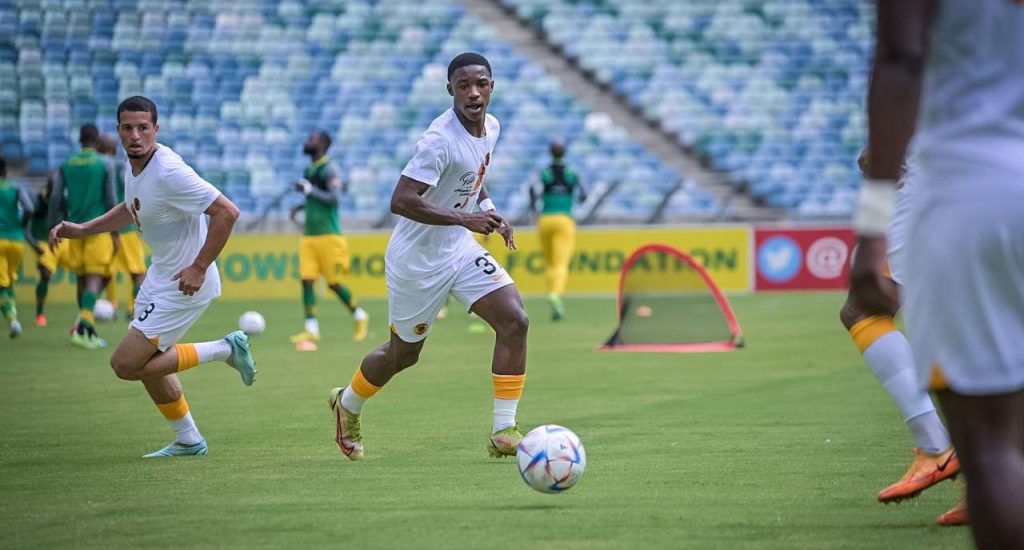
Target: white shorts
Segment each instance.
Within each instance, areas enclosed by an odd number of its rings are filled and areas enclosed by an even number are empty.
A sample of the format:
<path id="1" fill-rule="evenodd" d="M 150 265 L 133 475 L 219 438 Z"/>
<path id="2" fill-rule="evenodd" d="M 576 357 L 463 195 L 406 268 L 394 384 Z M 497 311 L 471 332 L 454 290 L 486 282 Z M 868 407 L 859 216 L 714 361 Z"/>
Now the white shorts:
<path id="1" fill-rule="evenodd" d="M 417 342 L 426 338 L 429 334 L 438 312 L 444 305 L 449 293 L 469 310 L 475 302 L 490 293 L 514 282 L 501 265 L 474 240 L 465 250 L 463 255 L 448 267 L 422 279 L 414 280 L 399 277 L 386 272 L 390 327 L 404 342 Z"/>
<path id="2" fill-rule="evenodd" d="M 887 254 L 890 276 L 895 282 L 903 285 L 906 273 L 906 243 L 910 220 L 910 208 L 913 185 L 903 185 L 897 192 L 895 208 L 888 232 L 888 247 Z"/>
<path id="3" fill-rule="evenodd" d="M 194 306 L 175 309 L 164 307 L 157 301 L 151 300 L 143 292 L 139 292 L 134 307 L 134 317 L 130 325 L 144 334 L 160 351 L 164 351 L 173 346 L 202 315 L 209 308 L 210 302 Z"/>
<path id="4" fill-rule="evenodd" d="M 965 194 L 958 200 L 928 198 L 923 189 L 915 195 L 907 241 L 906 259 L 909 266 L 903 291 L 907 331 L 913 348 L 920 383 L 938 390 L 945 386 L 964 395 L 991 395 L 1013 392 L 1024 388 L 1024 184 L 1008 188 L 1005 193 Z"/>

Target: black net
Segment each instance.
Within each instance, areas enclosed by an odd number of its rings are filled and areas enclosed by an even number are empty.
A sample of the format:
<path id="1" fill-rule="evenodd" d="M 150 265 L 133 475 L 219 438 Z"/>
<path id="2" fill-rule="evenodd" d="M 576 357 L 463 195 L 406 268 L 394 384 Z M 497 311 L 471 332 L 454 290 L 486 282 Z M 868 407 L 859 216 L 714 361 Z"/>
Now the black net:
<path id="1" fill-rule="evenodd" d="M 732 341 L 733 336 L 723 311 L 705 280 L 681 257 L 663 250 L 652 250 L 635 257 L 624 269 L 620 300 L 620 326 L 607 345 L 665 345 L 698 344 Z"/>

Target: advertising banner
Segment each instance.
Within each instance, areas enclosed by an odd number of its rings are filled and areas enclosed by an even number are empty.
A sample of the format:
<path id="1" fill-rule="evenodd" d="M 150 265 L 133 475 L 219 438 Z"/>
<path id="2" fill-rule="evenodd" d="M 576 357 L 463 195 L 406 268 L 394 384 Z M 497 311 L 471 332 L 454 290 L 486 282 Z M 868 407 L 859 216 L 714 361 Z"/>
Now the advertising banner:
<path id="1" fill-rule="evenodd" d="M 834 227 L 786 228 L 759 227 L 754 230 L 756 267 L 755 289 L 759 291 L 772 290 L 817 290 L 846 288 L 849 272 L 851 255 L 855 242 L 855 234 L 849 226 Z"/>
<path id="2" fill-rule="evenodd" d="M 688 253 L 704 265 L 723 291 L 751 291 L 750 227 L 745 225 L 671 228 L 587 228 L 578 230 L 568 283 L 568 293 L 612 293 L 616 291 L 623 263 L 632 251 L 644 244 L 664 243 Z M 300 299 L 298 263 L 299 234 L 249 234 L 233 236 L 217 261 L 222 279 L 222 300 L 277 299 Z M 518 250 L 505 250 L 500 235 L 480 239 L 484 245 L 512 276 L 524 294 L 546 293 L 543 258 L 536 230 L 531 226 L 524 226 L 515 233 Z M 350 272 L 344 281 L 358 297 L 385 297 L 384 256 L 389 232 L 346 234 L 350 255 Z M 38 279 L 35 254 L 26 250 L 20 278 L 16 286 L 19 297 L 31 297 Z M 74 279 L 60 268 L 51 281 L 49 300 L 67 302 L 74 300 Z M 130 284 L 122 278 L 118 297 L 121 302 L 129 298 Z"/>

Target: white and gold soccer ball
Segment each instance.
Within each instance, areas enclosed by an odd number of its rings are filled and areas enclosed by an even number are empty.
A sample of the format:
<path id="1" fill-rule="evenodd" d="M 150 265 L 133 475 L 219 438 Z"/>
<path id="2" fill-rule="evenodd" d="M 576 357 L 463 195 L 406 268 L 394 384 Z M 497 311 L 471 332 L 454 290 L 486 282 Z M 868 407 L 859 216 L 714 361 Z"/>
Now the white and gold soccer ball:
<path id="1" fill-rule="evenodd" d="M 535 428 L 525 435 L 517 450 L 517 459 L 519 471 L 524 482 L 533 489 L 546 493 L 561 493 L 571 488 L 578 482 L 586 467 L 586 455 L 584 447 L 579 437 L 569 429 L 559 425 L 549 424 Z"/>
<path id="2" fill-rule="evenodd" d="M 239 321 L 239 328 L 248 335 L 252 336 L 261 334 L 264 332 L 266 325 L 264 317 L 259 313 L 255 311 L 247 311 L 240 316 Z"/>
<path id="3" fill-rule="evenodd" d="M 93 309 L 93 315 L 97 321 L 104 322 L 113 320 L 116 314 L 116 311 L 112 303 L 106 299 L 100 298 L 95 302 Z"/>

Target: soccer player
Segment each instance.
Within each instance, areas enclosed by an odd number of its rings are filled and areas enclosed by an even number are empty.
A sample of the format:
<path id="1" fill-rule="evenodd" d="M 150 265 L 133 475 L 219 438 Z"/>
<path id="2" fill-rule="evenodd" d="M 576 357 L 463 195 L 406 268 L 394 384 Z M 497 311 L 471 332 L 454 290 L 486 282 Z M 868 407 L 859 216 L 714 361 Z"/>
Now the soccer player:
<path id="1" fill-rule="evenodd" d="M 51 227 L 49 219 L 49 203 L 52 192 L 53 182 L 53 174 L 47 181 L 44 189 L 37 194 L 34 203 L 34 210 L 30 220 L 28 230 L 25 235 L 28 243 L 37 256 L 36 262 L 39 279 L 35 290 L 36 304 L 36 311 L 35 324 L 39 327 L 46 327 L 48 323 L 44 310 L 50 279 L 56 271 L 60 255 L 68 249 L 68 242 L 62 243 L 59 250 L 53 251 L 46 244 Z"/>
<path id="2" fill-rule="evenodd" d="M 305 204 L 292 209 L 291 216 L 293 220 L 300 210 L 305 209 L 304 233 L 300 243 L 300 272 L 305 319 L 305 330 L 291 339 L 299 350 L 314 351 L 320 336 L 319 325 L 316 316 L 316 299 L 314 284 L 319 277 L 323 276 L 328 286 L 353 314 L 354 324 L 353 341 L 363 342 L 368 336 L 369 317 L 365 311 L 359 307 L 349 288 L 340 282 L 349 269 L 349 255 L 347 242 L 341 233 L 338 215 L 338 207 L 343 186 L 338 167 L 326 154 L 332 143 L 330 137 L 323 129 L 310 133 L 303 147 L 303 152 L 311 157 L 311 165 L 304 170 L 303 176 L 294 186 L 306 196 Z"/>
<path id="3" fill-rule="evenodd" d="M 586 194 L 576 173 L 564 163 L 565 147 L 562 143 L 554 142 L 550 145 L 552 164 L 542 171 L 540 178 L 543 206 L 538 223 L 540 242 L 545 262 L 545 274 L 549 293 L 548 298 L 552 308 L 552 319 L 557 322 L 564 317 L 565 311 L 562 299 L 566 287 L 571 259 L 575 241 L 576 225 L 572 215 L 573 200 L 577 195 L 581 203 L 586 200 Z M 536 211 L 537 190 L 530 187 L 530 210 Z"/>
<path id="4" fill-rule="evenodd" d="M 133 306 L 144 279 L 146 270 L 144 249 L 135 224 L 130 224 L 118 230 L 120 245 L 115 253 L 108 275 L 103 282 L 107 292 L 107 299 L 113 304 L 117 305 L 116 292 L 116 277 L 118 273 L 123 273 L 131 279 L 132 285 L 132 298 L 129 302 L 127 316 L 130 320 L 134 315 Z M 124 202 L 124 188 L 122 171 L 116 163 L 116 141 L 108 135 L 101 135 L 99 141 L 98 152 L 111 160 L 115 168 L 115 172 L 118 176 L 116 188 L 119 202 Z"/>
<path id="5" fill-rule="evenodd" d="M 365 403 L 397 373 L 415 364 L 438 313 L 449 293 L 488 323 L 497 333 L 491 367 L 494 392 L 492 429 L 487 451 L 494 457 L 513 455 L 522 436 L 516 423 L 516 411 L 525 381 L 528 318 L 514 282 L 503 268 L 470 234 L 500 233 L 508 249 L 516 248 L 512 229 L 497 212 L 483 182 L 500 130 L 497 119 L 486 112 L 494 84 L 489 62 L 476 52 L 457 55 L 449 64 L 447 91 L 454 98 L 453 107 L 435 119 L 420 139 L 393 192 L 390 211 L 400 216 L 385 253 L 385 270 L 389 312 L 390 340 L 367 354 L 346 388 L 333 388 L 328 400 L 336 419 L 336 442 L 347 457 L 356 461 L 364 456 L 359 416 Z"/>
<path id="6" fill-rule="evenodd" d="M 21 335 L 22 328 L 17 316 L 14 286 L 22 259 L 25 220 L 31 217 L 33 210 L 33 201 L 26 190 L 7 179 L 5 160 L 0 156 L 0 312 L 9 324 L 9 334 L 12 339 Z"/>
<path id="7" fill-rule="evenodd" d="M 55 174 L 49 209 L 51 226 L 60 220 L 66 206 L 67 220 L 73 223 L 80 224 L 100 216 L 116 205 L 117 197 L 113 164 L 99 155 L 96 149 L 99 142 L 99 131 L 94 124 L 85 124 L 80 129 L 81 151 L 68 159 Z M 107 345 L 96 333 L 93 309 L 118 244 L 119 236 L 115 232 L 95 234 L 81 240 L 69 243 L 66 251 L 59 256 L 60 263 L 69 271 L 76 274 L 77 281 L 79 314 L 71 335 L 71 344 L 88 349 L 96 349 Z"/>
<path id="8" fill-rule="evenodd" d="M 895 502 L 914 497 L 922 491 L 944 480 L 953 478 L 960 472 L 960 465 L 947 431 L 926 389 L 919 385 L 914 371 L 912 350 L 905 336 L 897 328 L 894 321 L 899 302 L 899 283 L 904 280 L 906 257 L 905 243 L 910 196 L 915 185 L 909 173 L 901 177 L 896 209 L 888 233 L 888 248 L 887 255 L 891 284 L 883 288 L 891 294 L 890 308 L 884 315 L 867 315 L 858 309 L 859 287 L 851 288 L 849 297 L 840 310 L 840 318 L 863 356 L 864 360 L 899 409 L 915 443 L 914 459 L 901 479 L 879 492 L 878 500 L 884 503 Z M 938 523 L 944 525 L 960 525 L 966 523 L 966 505 L 963 501 L 940 517 Z M 869 155 L 866 149 L 857 161 L 862 171 L 866 170 Z"/>
<path id="9" fill-rule="evenodd" d="M 107 212 L 82 224 L 63 220 L 50 233 L 50 246 L 55 247 L 63 239 L 79 239 L 116 230 L 133 222 L 152 250 L 152 262 L 136 301 L 136 317 L 109 361 L 118 378 L 141 381 L 159 410 L 170 423 L 178 436 L 174 442 L 146 457 L 205 455 L 209 446 L 196 427 L 176 374 L 210 361 L 224 361 L 240 373 L 244 384 L 251 385 L 257 372 L 246 335 L 238 330 L 221 339 L 209 342 L 182 344 L 176 343 L 220 294 L 220 282 L 215 260 L 227 241 L 239 214 L 237 207 L 214 187 L 200 177 L 171 149 L 157 143 L 157 106 L 147 98 L 135 96 L 122 101 L 117 110 L 119 136 L 128 157 L 125 173 L 125 200 Z"/>
<path id="10" fill-rule="evenodd" d="M 893 299 L 884 290 L 885 236 L 892 214 L 900 165 L 912 136 L 919 181 L 909 222 L 904 307 L 919 383 L 935 390 L 967 480 L 968 511 L 975 542 L 979 548 L 1024 548 L 1024 383 L 1024 197 L 1024 32 L 1024 2 L 1005 0 L 879 1 L 876 55 L 868 98 L 869 146 L 868 178 L 861 189 L 859 210 L 855 218 L 859 250 L 851 270 L 851 286 L 860 287 L 857 306 L 868 315 L 883 314 Z"/>

